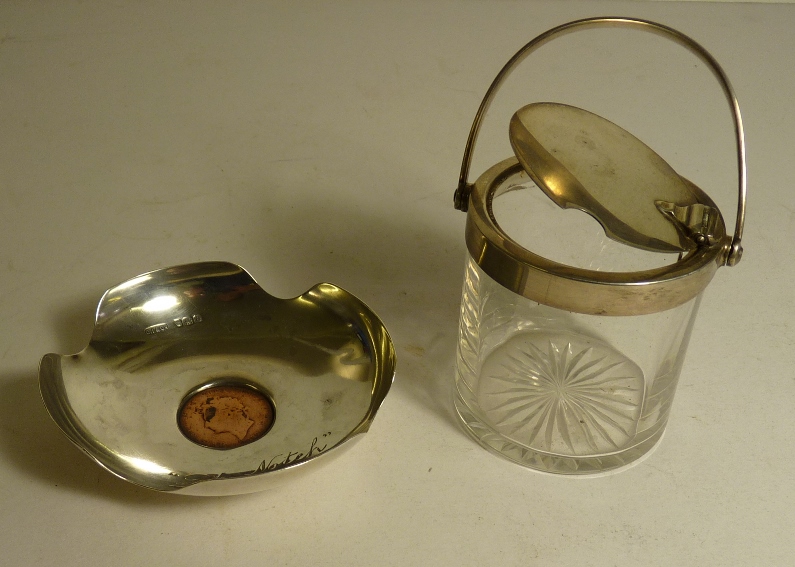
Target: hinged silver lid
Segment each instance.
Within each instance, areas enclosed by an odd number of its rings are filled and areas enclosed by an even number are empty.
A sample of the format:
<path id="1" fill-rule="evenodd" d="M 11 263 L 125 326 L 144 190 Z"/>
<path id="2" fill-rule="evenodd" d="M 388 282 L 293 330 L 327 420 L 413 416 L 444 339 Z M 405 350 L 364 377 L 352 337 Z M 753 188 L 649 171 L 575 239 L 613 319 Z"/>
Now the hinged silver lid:
<path id="1" fill-rule="evenodd" d="M 697 193 L 657 154 L 633 135 L 615 124 L 593 113 L 571 106 L 553 103 L 535 103 L 523 107 L 514 114 L 510 122 L 510 139 L 515 155 L 533 181 L 560 207 L 580 209 L 597 220 L 611 239 L 641 249 L 659 252 L 686 252 L 705 242 L 713 242 L 722 238 L 724 229 L 714 208 L 699 200 Z"/>
<path id="2" fill-rule="evenodd" d="M 693 39 L 671 28 L 651 21 L 631 18 L 586 18 L 560 25 L 539 35 L 516 52 L 496 76 L 480 104 L 468 136 L 454 199 L 455 208 L 467 212 L 466 242 L 470 254 L 486 274 L 511 291 L 543 304 L 576 312 L 603 315 L 635 315 L 664 311 L 698 296 L 721 265 L 735 266 L 741 258 L 746 196 L 745 142 L 739 104 L 727 76 L 712 55 Z M 480 126 L 497 91 L 516 66 L 541 45 L 572 31 L 615 26 L 629 27 L 664 36 L 688 49 L 708 66 L 720 84 L 732 114 L 737 152 L 738 200 L 734 236 L 727 235 L 718 208 L 703 191 L 679 175 L 650 149 L 614 124 L 588 112 L 563 105 L 544 103 L 522 108 L 512 129 L 512 139 L 518 159 L 510 158 L 485 171 L 474 184 L 469 182 L 469 171 Z M 580 208 L 596 218 L 611 238 L 641 249 L 679 253 L 679 261 L 659 268 L 625 272 L 608 272 L 579 268 L 549 260 L 521 246 L 500 228 L 491 212 L 491 201 L 503 181 L 523 170 L 560 205 Z"/>

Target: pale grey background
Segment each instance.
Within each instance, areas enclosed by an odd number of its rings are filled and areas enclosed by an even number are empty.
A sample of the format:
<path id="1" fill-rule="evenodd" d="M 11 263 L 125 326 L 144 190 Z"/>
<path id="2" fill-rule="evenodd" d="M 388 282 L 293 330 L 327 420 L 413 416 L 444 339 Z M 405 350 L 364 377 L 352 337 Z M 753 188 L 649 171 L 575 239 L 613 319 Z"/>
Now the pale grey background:
<path id="1" fill-rule="evenodd" d="M 795 236 L 793 173 L 795 10 L 791 5 L 608 1 L 408 1 L 398 2 L 6 2 L 0 5 L 0 519 L 1 565 L 594 565 L 784 566 L 793 564 L 795 391 L 791 245 Z M 451 206 L 466 134 L 480 99 L 497 70 L 525 42 L 553 25 L 588 16 L 617 14 L 654 19 L 692 35 L 720 60 L 738 92 L 747 127 L 750 194 L 744 258 L 739 266 L 720 270 L 703 300 L 665 439 L 648 460 L 618 475 L 586 480 L 540 475 L 495 458 L 465 436 L 451 418 L 449 401 L 464 255 L 464 216 Z M 198 260 L 229 260 L 245 266 L 267 291 L 294 297 L 319 281 L 332 281 L 358 295 L 384 318 L 400 356 L 395 384 L 371 430 L 352 451 L 323 471 L 275 491 L 223 499 L 182 498 L 140 489 L 114 478 L 84 457 L 51 423 L 37 395 L 36 368 L 41 354 L 79 351 L 89 339 L 95 305 L 106 288 L 146 270 Z M 716 198 L 728 219 L 734 216 L 735 177 L 729 115 L 713 78 L 689 54 L 653 35 L 593 31 L 552 43 L 518 71 L 494 105 L 475 159 L 475 173 L 509 154 L 506 119 L 520 105 L 537 100 L 567 101 L 604 115 L 629 129 Z"/>

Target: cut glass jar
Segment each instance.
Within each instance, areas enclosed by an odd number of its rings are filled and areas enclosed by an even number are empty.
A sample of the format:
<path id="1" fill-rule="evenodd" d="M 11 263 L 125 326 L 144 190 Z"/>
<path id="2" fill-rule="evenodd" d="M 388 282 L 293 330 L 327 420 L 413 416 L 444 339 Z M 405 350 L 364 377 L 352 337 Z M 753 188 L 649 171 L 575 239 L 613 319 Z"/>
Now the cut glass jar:
<path id="1" fill-rule="evenodd" d="M 723 70 L 701 46 L 675 30 L 651 22 L 619 18 L 597 18 L 572 22 L 546 32 L 522 48 L 501 71 L 484 98 L 469 136 L 455 204 L 467 213 L 466 241 L 469 254 L 466 261 L 456 373 L 456 409 L 466 429 L 481 445 L 522 465 L 549 472 L 576 474 L 597 473 L 627 465 L 649 451 L 663 435 L 701 296 L 719 266 L 738 263 L 745 206 L 745 155 L 742 125 L 736 98 Z M 537 46 L 565 32 L 604 25 L 625 25 L 659 33 L 684 45 L 708 64 L 718 78 L 732 108 L 738 151 L 739 201 L 735 236 L 727 235 L 723 219 L 715 203 L 696 186 L 676 173 L 660 156 L 617 125 L 581 109 L 553 103 L 535 103 L 516 111 L 510 123 L 510 137 L 515 156 L 491 167 L 473 185 L 467 182 L 472 152 L 483 116 L 505 76 Z"/>

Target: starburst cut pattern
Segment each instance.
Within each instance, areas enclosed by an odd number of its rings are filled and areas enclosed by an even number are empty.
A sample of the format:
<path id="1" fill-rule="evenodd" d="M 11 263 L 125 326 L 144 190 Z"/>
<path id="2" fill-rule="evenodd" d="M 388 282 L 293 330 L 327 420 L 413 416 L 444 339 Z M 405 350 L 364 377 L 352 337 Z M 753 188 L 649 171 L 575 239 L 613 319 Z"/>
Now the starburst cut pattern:
<path id="1" fill-rule="evenodd" d="M 585 456 L 604 454 L 620 450 L 633 439 L 640 416 L 644 390 L 643 372 L 636 364 L 608 345 L 592 338 L 573 333 L 533 331 L 518 334 L 493 351 L 484 362 L 478 392 L 479 404 L 492 427 L 503 436 L 525 447 L 558 455 Z"/>

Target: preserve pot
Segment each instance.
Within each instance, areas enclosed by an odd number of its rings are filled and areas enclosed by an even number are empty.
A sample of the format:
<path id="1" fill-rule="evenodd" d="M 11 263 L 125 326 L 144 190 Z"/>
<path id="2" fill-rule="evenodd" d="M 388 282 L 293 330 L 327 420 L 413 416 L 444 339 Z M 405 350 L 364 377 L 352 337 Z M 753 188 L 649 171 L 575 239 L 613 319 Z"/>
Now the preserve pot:
<path id="1" fill-rule="evenodd" d="M 739 106 L 728 78 L 713 57 L 695 41 L 675 30 L 653 22 L 624 18 L 594 18 L 571 22 L 550 30 L 525 45 L 500 71 L 481 103 L 467 143 L 454 205 L 467 213 L 466 236 L 467 249 L 456 366 L 455 408 L 467 432 L 484 447 L 519 464 L 547 472 L 571 474 L 598 473 L 627 465 L 647 453 L 662 438 L 702 293 L 719 267 L 740 261 L 746 196 L 745 145 Z M 662 35 L 684 46 L 706 63 L 718 80 L 729 103 L 734 122 L 739 173 L 739 200 L 734 236 L 728 234 L 719 208 L 702 190 L 675 172 L 661 157 L 621 127 L 583 109 L 556 103 L 533 103 L 518 110 L 510 120 L 509 135 L 515 155 L 489 168 L 472 185 L 468 180 L 471 157 L 481 122 L 498 88 L 514 67 L 537 47 L 565 33 L 605 26 L 632 27 Z"/>

